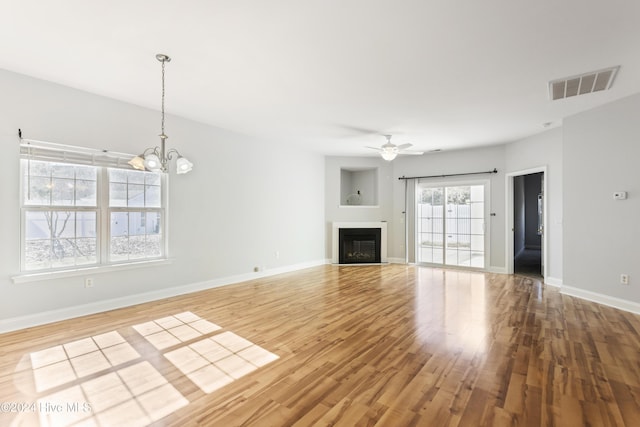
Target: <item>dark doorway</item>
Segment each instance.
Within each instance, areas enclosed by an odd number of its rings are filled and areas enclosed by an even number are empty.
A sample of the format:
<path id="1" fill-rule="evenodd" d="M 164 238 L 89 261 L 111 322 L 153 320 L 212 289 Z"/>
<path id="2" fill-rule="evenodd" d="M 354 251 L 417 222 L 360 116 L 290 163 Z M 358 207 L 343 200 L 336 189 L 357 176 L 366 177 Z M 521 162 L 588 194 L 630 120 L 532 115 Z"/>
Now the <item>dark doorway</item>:
<path id="1" fill-rule="evenodd" d="M 514 273 L 542 277 L 543 266 L 542 261 L 542 246 L 543 233 L 542 222 L 543 182 L 544 176 L 543 172 L 514 177 Z"/>

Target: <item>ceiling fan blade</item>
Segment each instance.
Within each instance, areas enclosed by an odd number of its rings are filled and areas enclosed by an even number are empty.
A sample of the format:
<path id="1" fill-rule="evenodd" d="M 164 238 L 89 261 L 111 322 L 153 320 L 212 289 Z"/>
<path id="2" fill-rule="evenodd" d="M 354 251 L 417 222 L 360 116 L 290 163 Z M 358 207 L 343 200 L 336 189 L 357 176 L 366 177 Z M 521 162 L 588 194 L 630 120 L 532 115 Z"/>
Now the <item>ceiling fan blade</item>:
<path id="1" fill-rule="evenodd" d="M 365 135 L 379 135 L 379 131 L 372 129 L 344 124 L 336 124 L 336 126 L 342 129 L 354 134 Z"/>
<path id="2" fill-rule="evenodd" d="M 423 155 L 424 153 L 425 152 L 413 151 L 400 151 L 399 154 L 402 155 Z"/>
<path id="3" fill-rule="evenodd" d="M 410 143 L 406 143 L 404 144 L 399 145 L 396 147 L 400 150 L 403 150 L 408 148 L 412 146 L 412 144 Z"/>
<path id="4" fill-rule="evenodd" d="M 364 147 L 367 148 L 375 150 L 380 152 L 383 151 L 380 147 L 376 147 L 366 146 Z"/>

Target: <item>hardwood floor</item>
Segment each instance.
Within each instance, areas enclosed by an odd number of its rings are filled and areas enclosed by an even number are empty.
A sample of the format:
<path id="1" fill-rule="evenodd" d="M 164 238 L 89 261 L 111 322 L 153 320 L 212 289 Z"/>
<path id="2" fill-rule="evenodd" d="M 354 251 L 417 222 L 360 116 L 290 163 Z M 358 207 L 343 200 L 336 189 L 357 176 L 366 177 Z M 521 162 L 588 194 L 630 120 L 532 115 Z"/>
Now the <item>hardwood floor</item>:
<path id="1" fill-rule="evenodd" d="M 1 335 L 0 340 L 0 425 L 48 425 L 78 422 L 88 425 L 263 426 L 316 425 L 377 426 L 640 426 L 640 316 L 564 295 L 532 278 L 398 265 L 381 266 L 323 266 Z"/>

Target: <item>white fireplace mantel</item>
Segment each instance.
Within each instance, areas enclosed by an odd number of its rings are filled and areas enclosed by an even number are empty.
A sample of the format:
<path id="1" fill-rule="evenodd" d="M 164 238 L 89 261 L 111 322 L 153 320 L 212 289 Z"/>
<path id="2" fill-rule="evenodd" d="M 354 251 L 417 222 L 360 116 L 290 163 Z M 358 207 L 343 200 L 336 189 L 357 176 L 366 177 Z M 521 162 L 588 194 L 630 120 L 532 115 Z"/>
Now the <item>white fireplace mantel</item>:
<path id="1" fill-rule="evenodd" d="M 332 237 L 332 264 L 339 264 L 339 249 L 338 245 L 339 237 L 339 230 L 347 228 L 379 228 L 381 231 L 381 263 L 388 263 L 387 254 L 387 222 L 333 222 L 332 225 L 333 230 Z"/>

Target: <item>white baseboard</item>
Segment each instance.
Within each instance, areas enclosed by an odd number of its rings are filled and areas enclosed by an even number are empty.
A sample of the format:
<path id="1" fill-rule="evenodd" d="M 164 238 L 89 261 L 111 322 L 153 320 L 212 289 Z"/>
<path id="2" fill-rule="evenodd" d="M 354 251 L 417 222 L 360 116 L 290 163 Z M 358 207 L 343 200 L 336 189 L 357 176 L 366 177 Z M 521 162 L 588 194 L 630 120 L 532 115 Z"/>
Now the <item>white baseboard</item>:
<path id="1" fill-rule="evenodd" d="M 640 314 L 640 304 L 618 298 L 573 287 L 563 285 L 560 290 L 560 293 L 566 295 L 576 297 L 608 306 L 630 312 L 637 314 Z"/>
<path id="2" fill-rule="evenodd" d="M 175 287 L 96 302 L 34 314 L 4 319 L 0 319 L 0 333 L 9 332 L 31 327 L 111 310 L 171 297 L 182 295 L 232 284 L 299 270 L 326 264 L 324 259 L 270 269 L 259 272 L 236 275 Z"/>
<path id="3" fill-rule="evenodd" d="M 547 285 L 559 288 L 561 288 L 563 283 L 562 280 L 557 278 L 551 277 L 550 278 L 549 276 L 544 278 L 544 283 Z"/>
<path id="4" fill-rule="evenodd" d="M 507 270 L 506 267 L 501 267 L 491 266 L 486 270 L 491 273 L 502 274 L 507 274 Z"/>
<path id="5" fill-rule="evenodd" d="M 388 257 L 388 263 L 395 264 L 407 264 L 404 258 L 402 258 Z"/>

